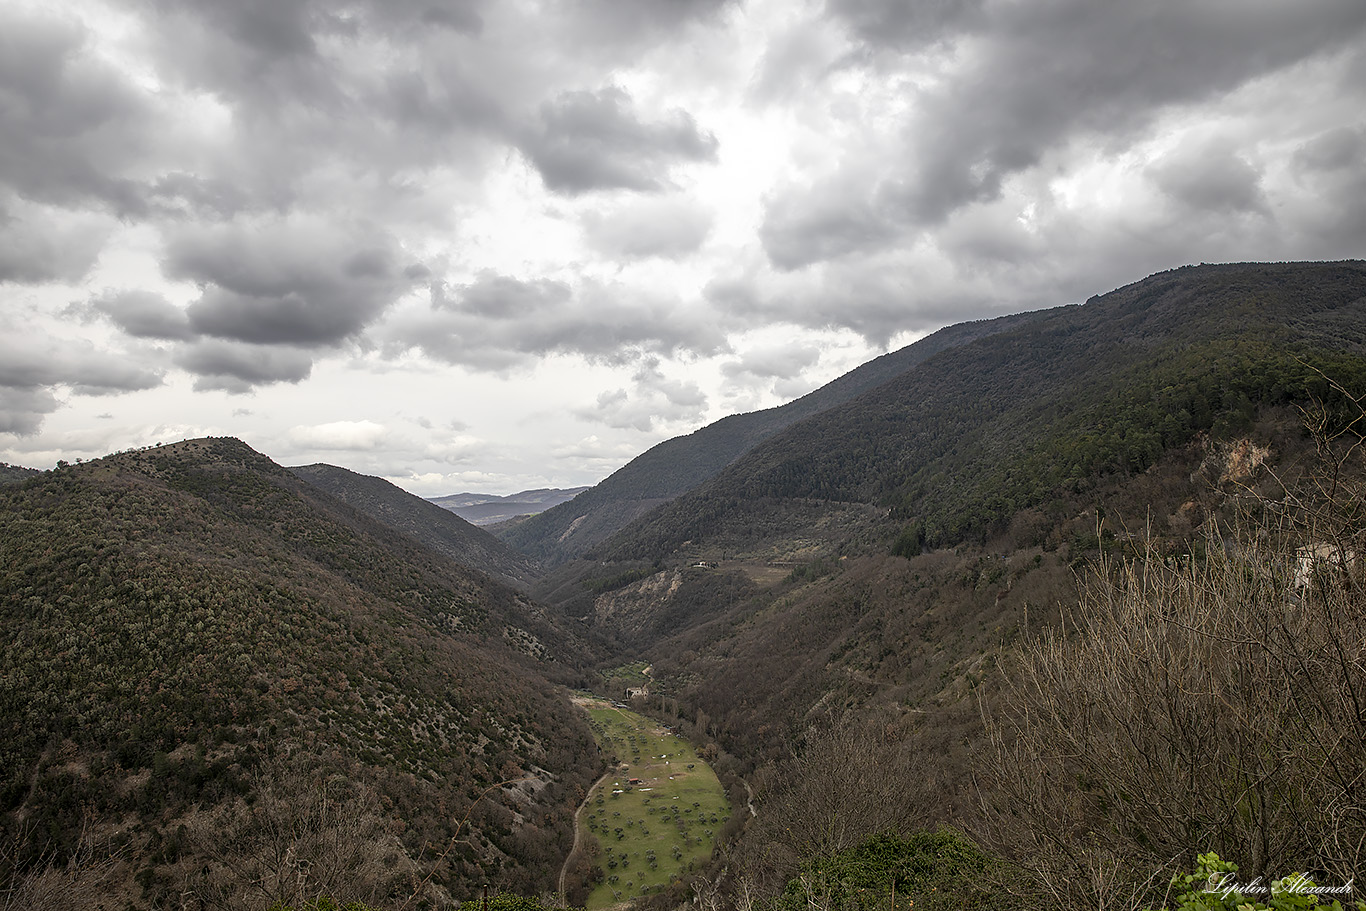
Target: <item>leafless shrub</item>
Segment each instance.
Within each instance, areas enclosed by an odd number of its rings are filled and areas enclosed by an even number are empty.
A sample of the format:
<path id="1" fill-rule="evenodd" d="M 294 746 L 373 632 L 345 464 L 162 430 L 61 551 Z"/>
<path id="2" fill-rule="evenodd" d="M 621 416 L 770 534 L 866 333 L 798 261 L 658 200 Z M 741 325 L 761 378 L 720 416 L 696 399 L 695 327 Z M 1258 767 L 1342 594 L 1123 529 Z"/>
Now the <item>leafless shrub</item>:
<path id="1" fill-rule="evenodd" d="M 323 897 L 380 905 L 411 891 L 415 866 L 399 842 L 391 820 L 382 812 L 375 792 L 363 784 L 338 776 L 318 778 L 306 770 L 276 764 L 257 774 L 249 799 L 196 818 L 186 831 L 192 864 L 184 873 L 184 894 L 206 908 L 239 909 L 266 908 L 277 902 L 294 906 Z"/>
<path id="2" fill-rule="evenodd" d="M 117 878 L 122 862 L 121 855 L 95 836 L 89 824 L 83 827 L 75 848 L 64 863 L 57 863 L 50 857 L 39 857 L 36 862 L 20 866 L 19 857 L 31 833 L 24 832 L 13 835 L 0 844 L 0 871 L 4 871 L 5 886 L 0 892 L 0 911 L 73 911 L 94 906 L 96 899 L 110 882 Z"/>
<path id="3" fill-rule="evenodd" d="M 853 713 L 809 730 L 804 748 L 777 767 L 768 793 L 745 841 L 753 848 L 741 859 L 747 889 L 772 890 L 795 874 L 801 861 L 830 856 L 855 846 L 876 832 L 907 832 L 926 821 L 916 813 L 916 796 L 922 778 L 915 753 L 900 722 L 878 714 L 864 717 Z"/>
<path id="4" fill-rule="evenodd" d="M 1236 860 L 1248 878 L 1308 870 L 1346 882 L 1366 863 L 1366 603 L 1356 568 L 1363 550 L 1359 451 L 1350 435 L 1344 440 L 1321 439 L 1322 464 L 1299 489 L 1276 500 L 1251 500 L 1254 522 L 1209 529 L 1201 552 L 1174 559 L 1152 547 L 1135 560 L 1104 563 L 1084 586 L 1080 603 L 1060 627 L 1031 642 L 1010 674 L 1008 700 L 986 720 L 991 748 L 983 775 L 989 838 L 1032 875 L 1032 887 L 1058 907 L 1135 908 L 1203 850 Z M 1303 577 L 1304 546 L 1325 546 L 1341 558 Z"/>

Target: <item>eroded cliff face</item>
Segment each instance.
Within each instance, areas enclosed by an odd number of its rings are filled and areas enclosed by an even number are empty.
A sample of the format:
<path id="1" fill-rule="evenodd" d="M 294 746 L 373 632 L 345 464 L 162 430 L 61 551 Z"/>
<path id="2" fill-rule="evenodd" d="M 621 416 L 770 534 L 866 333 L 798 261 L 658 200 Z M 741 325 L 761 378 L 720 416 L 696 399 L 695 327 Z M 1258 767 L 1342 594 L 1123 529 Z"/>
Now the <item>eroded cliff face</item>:
<path id="1" fill-rule="evenodd" d="M 1200 467 L 1199 474 L 1219 485 L 1249 480 L 1272 458 L 1271 447 L 1259 445 L 1249 438 L 1242 438 L 1237 440 L 1209 442 L 1205 444 L 1206 456 Z"/>
<path id="2" fill-rule="evenodd" d="M 720 567 L 714 564 L 698 563 L 692 565 L 666 569 L 621 588 L 600 594 L 594 602 L 592 621 L 597 626 L 608 628 L 624 643 L 635 646 L 644 646 L 722 615 L 734 605 L 745 602 L 759 591 L 759 586 L 740 569 Z"/>
<path id="3" fill-rule="evenodd" d="M 639 628 L 648 624 L 661 605 L 673 599 L 683 584 L 683 574 L 681 570 L 665 570 L 622 589 L 601 594 L 594 603 L 594 619 L 596 623 L 610 625 L 620 628 Z"/>

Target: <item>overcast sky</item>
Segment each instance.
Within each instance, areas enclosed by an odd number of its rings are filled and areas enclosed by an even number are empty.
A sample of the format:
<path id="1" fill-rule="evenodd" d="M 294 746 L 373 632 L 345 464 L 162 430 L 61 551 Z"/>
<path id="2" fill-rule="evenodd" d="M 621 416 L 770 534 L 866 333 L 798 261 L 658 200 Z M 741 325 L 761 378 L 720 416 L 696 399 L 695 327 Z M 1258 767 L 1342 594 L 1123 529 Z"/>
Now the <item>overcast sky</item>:
<path id="1" fill-rule="evenodd" d="M 561 0 L 122 0 L 0 0 L 0 460 L 36 467 L 194 435 L 235 435 L 284 465 L 324 461 L 387 478 L 421 495 L 592 484 L 653 444 L 731 413 L 779 404 L 948 323 L 1083 300 L 1159 270 L 1199 261 L 1361 258 L 1366 252 L 1366 4 L 1358 0 L 825 0 Z"/>

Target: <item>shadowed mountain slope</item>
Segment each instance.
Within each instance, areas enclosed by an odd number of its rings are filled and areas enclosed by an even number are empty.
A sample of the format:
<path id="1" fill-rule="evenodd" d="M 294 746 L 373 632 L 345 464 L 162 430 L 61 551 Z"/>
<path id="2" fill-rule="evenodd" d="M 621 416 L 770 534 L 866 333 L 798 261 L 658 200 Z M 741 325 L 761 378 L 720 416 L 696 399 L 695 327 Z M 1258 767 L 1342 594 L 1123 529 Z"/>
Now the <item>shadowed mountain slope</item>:
<path id="1" fill-rule="evenodd" d="M 462 565 L 485 573 L 524 590 L 538 574 L 530 560 L 451 511 L 411 494 L 380 478 L 360 474 L 340 467 L 320 463 L 290 468 L 290 472 L 380 522 L 415 538 L 430 549 L 448 556 Z"/>
<path id="2" fill-rule="evenodd" d="M 486 882 L 535 893 L 554 886 L 553 873 L 571 843 L 574 807 L 599 770 L 591 736 L 554 681 L 574 682 L 587 650 L 525 597 L 381 524 L 297 477 L 235 439 L 222 437 L 114 455 L 0 488 L 0 619 L 6 634 L 0 657 L 0 817 L 12 861 L 22 865 L 46 858 L 60 864 L 80 851 L 80 838 L 108 839 L 125 863 L 109 887 L 141 907 L 166 906 L 198 877 L 259 862 L 265 847 L 249 838 L 253 816 L 316 792 L 311 782 L 347 781 L 348 793 L 368 794 L 365 832 L 346 848 L 385 853 L 377 869 L 394 872 L 410 890 L 430 869 L 433 887 L 469 898 Z M 426 846 L 447 844 L 473 806 L 460 851 L 439 859 Z M 296 806 L 300 826 L 317 823 Z M 246 889 L 251 876 L 228 881 Z M 287 782 L 270 779 L 287 766 Z"/>
<path id="3" fill-rule="evenodd" d="M 28 479 L 38 474 L 37 470 L 19 466 L 10 465 L 6 463 L 0 462 L 0 484 L 12 483 Z"/>
<path id="4" fill-rule="evenodd" d="M 938 352 L 1036 319 L 1038 314 L 1022 314 L 957 325 L 939 331 L 907 347 L 875 359 L 807 395 L 777 408 L 726 417 L 693 433 L 658 444 L 579 496 L 529 519 L 506 531 L 501 537 L 518 550 L 553 564 L 581 555 L 651 509 L 701 484 L 760 442 L 808 416 L 839 405 L 891 379 Z"/>
<path id="5" fill-rule="evenodd" d="M 1248 264 L 1189 267 L 1159 274 L 1074 307 L 1048 311 L 1010 329 L 944 351 L 860 397 L 802 421 L 756 446 L 710 481 L 650 513 L 587 555 L 598 560 L 655 560 L 679 551 L 702 556 L 762 550 L 760 542 L 817 540 L 827 554 L 862 534 L 874 545 L 901 529 L 906 552 L 1002 533 L 1027 510 L 1040 509 L 1107 476 L 1142 473 L 1172 447 L 1184 446 L 1201 433 L 1223 438 L 1250 428 L 1261 408 L 1335 400 L 1328 376 L 1357 389 L 1366 378 L 1366 263 Z M 850 516 L 842 533 L 824 534 L 819 527 L 841 510 Z M 1040 530 L 1059 517 L 1031 517 Z"/>

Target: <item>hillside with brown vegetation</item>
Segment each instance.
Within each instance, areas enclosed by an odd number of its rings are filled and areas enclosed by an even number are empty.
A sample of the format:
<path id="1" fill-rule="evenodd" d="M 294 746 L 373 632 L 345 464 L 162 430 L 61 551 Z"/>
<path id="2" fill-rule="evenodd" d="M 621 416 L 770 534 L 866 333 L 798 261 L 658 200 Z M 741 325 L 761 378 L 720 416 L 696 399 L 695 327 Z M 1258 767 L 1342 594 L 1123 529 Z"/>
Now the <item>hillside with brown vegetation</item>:
<path id="1" fill-rule="evenodd" d="M 1351 810 L 1355 721 L 1340 740 L 1306 719 L 1314 757 L 1261 757 L 1263 779 L 1241 781 L 1270 806 L 1287 786 L 1329 794 L 1343 812 L 1325 829 L 1253 809 L 1217 780 L 1220 762 L 1251 763 L 1239 740 L 1256 726 L 1249 712 L 1227 722 L 1238 730 L 1206 756 L 1187 751 L 1186 791 L 1208 785 L 1210 798 L 1162 808 L 1175 821 L 1160 834 L 1113 804 L 1126 799 L 1094 778 L 1075 794 L 1067 757 L 1044 755 L 1046 724 L 1057 738 L 1062 714 L 1028 722 L 1039 756 L 1005 755 L 983 717 L 1022 717 L 1018 663 L 1084 603 L 1103 612 L 1113 576 L 1153 562 L 1204 569 L 1243 548 L 1283 582 L 1288 553 L 1319 535 L 1355 540 L 1360 516 L 1318 531 L 1281 527 L 1286 517 L 1334 499 L 1321 478 L 1360 478 L 1361 403 L 1366 397 L 1366 265 L 1349 263 L 1195 266 L 1163 274 L 935 355 L 853 400 L 804 420 L 756 445 L 708 481 L 653 511 L 550 577 L 559 587 L 544 594 L 588 620 L 622 627 L 629 655 L 652 663 L 651 704 L 718 751 L 723 772 L 745 775 L 760 794 L 760 813 L 730 856 L 730 886 L 770 895 L 816 859 L 854 849 L 861 837 L 954 824 L 1031 871 L 1009 874 L 1063 906 L 1097 907 L 1104 887 L 1085 884 L 1084 862 L 1111 866 L 1116 907 L 1161 899 L 1151 891 L 1208 849 L 1270 874 L 1276 861 L 1254 839 L 1278 839 L 1284 861 L 1344 870 L 1363 820 Z M 1305 641 L 1336 641 L 1341 662 L 1294 683 L 1295 700 L 1318 700 L 1312 717 L 1341 718 L 1357 697 L 1348 671 L 1359 658 L 1360 591 L 1349 577 L 1324 595 L 1343 619 L 1336 633 L 1323 613 L 1305 627 Z M 1030 823 L 1003 824 L 993 794 L 1042 794 L 1039 775 L 1063 775 Z M 1107 725 L 1148 724 L 1134 678 L 1095 681 L 1119 687 Z M 1285 661 L 1296 645 L 1279 634 L 1245 656 L 1250 662 Z M 1100 769 L 1142 778 L 1094 741 Z M 1154 728 L 1149 749 L 1165 749 L 1177 733 Z M 1331 763 L 1334 782 L 1314 781 L 1312 762 Z M 1268 593 L 1282 588 L 1262 591 L 1259 610 L 1283 610 Z M 1095 844 L 1055 834 L 1098 832 Z M 1029 671 L 1057 696 L 1036 662 Z"/>

